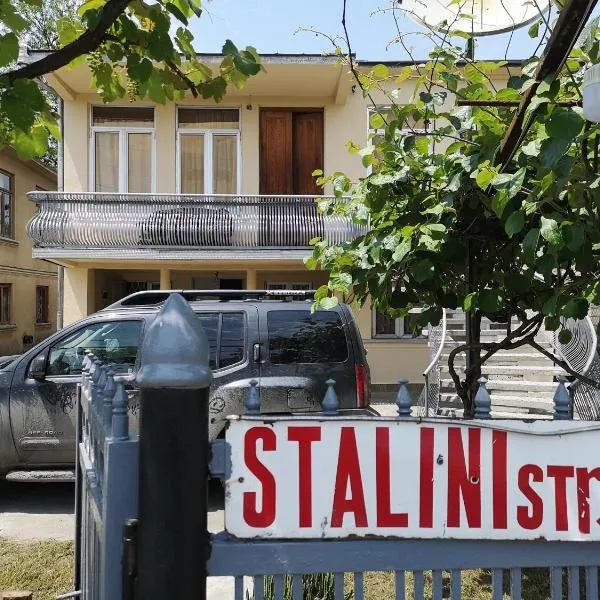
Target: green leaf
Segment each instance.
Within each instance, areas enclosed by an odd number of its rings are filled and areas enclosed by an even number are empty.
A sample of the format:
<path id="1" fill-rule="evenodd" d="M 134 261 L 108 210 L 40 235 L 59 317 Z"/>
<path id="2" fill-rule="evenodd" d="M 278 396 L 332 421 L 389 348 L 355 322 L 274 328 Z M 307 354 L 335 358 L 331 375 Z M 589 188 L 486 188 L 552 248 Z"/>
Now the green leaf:
<path id="1" fill-rule="evenodd" d="M 343 272 L 339 272 L 330 274 L 330 288 L 337 291 L 347 291 L 352 284 L 352 277 L 349 273 Z"/>
<path id="2" fill-rule="evenodd" d="M 411 248 L 411 239 L 407 238 L 402 240 L 398 245 L 394 251 L 391 259 L 398 263 L 402 261 L 406 255 L 410 252 Z"/>
<path id="3" fill-rule="evenodd" d="M 538 20 L 529 28 L 528 33 L 529 37 L 532 38 L 538 38 L 539 28 L 543 21 L 539 20 Z"/>
<path id="4" fill-rule="evenodd" d="M 576 225 L 563 228 L 563 232 L 566 242 L 568 248 L 574 253 L 578 251 L 581 247 L 584 241 L 584 228 L 580 225 Z"/>
<path id="5" fill-rule="evenodd" d="M 588 312 L 589 305 L 588 301 L 584 298 L 572 298 L 564 305 L 561 311 L 561 314 L 566 317 L 570 317 L 576 319 L 582 319 L 586 317 Z"/>
<path id="6" fill-rule="evenodd" d="M 339 299 L 335 296 L 328 296 L 319 301 L 319 307 L 323 309 L 327 310 L 331 309 L 335 307 L 339 304 Z"/>
<path id="7" fill-rule="evenodd" d="M 22 160 L 30 160 L 30 159 L 43 156 L 48 151 L 48 130 L 44 127 L 38 126 L 34 126 L 28 134 L 21 131 L 16 131 L 13 145 L 19 156 Z"/>
<path id="8" fill-rule="evenodd" d="M 509 199 L 515 196 L 519 191 L 524 181 L 526 170 L 524 167 L 513 173 L 502 173 L 497 175 L 492 179 L 491 184 L 498 189 L 504 190 L 507 192 Z"/>
<path id="9" fill-rule="evenodd" d="M 540 220 L 541 222 L 541 233 L 542 237 L 552 245 L 557 246 L 562 243 L 562 238 L 559 226 L 556 220 L 542 216 Z"/>
<path id="10" fill-rule="evenodd" d="M 477 296 L 477 293 L 469 293 L 464 299 L 463 305 L 463 309 L 466 311 L 470 311 L 474 308 Z"/>
<path id="11" fill-rule="evenodd" d="M 389 69 L 386 65 L 378 64 L 371 70 L 371 76 L 377 79 L 385 79 L 389 78 L 390 74 Z"/>
<path id="12" fill-rule="evenodd" d="M 494 313 L 500 311 L 504 306 L 504 299 L 499 290 L 483 290 L 478 293 L 477 298 L 477 307 L 482 311 L 486 313 Z"/>
<path id="13" fill-rule="evenodd" d="M 415 147 L 418 153 L 422 155 L 427 155 L 429 151 L 429 140 L 427 136 L 418 135 L 420 136 L 416 136 L 415 143 Z"/>
<path id="14" fill-rule="evenodd" d="M 525 216 L 523 212 L 519 210 L 512 213 L 508 218 L 505 224 L 505 230 L 510 239 L 516 234 L 523 230 L 525 220 Z"/>
<path id="15" fill-rule="evenodd" d="M 24 132 L 28 132 L 35 120 L 36 112 L 41 111 L 45 104 L 44 98 L 37 85 L 34 81 L 26 79 L 18 79 L 12 85 L 3 92 L 0 98 L 0 105 L 2 111 L 15 126 Z"/>
<path id="16" fill-rule="evenodd" d="M 258 74 L 261 68 L 260 62 L 257 61 L 255 54 L 247 50 L 243 50 L 238 54 L 234 56 L 234 64 L 237 70 L 243 74 L 249 76 Z"/>
<path id="17" fill-rule="evenodd" d="M 536 269 L 544 278 L 547 283 L 552 280 L 553 270 L 555 266 L 555 261 L 552 255 L 548 254 L 544 254 L 536 260 Z"/>
<path id="18" fill-rule="evenodd" d="M 573 109 L 559 108 L 555 108 L 549 118 L 545 125 L 546 131 L 549 137 L 559 139 L 570 141 L 578 135 L 581 131 L 585 122 L 583 118 Z"/>
<path id="19" fill-rule="evenodd" d="M 15 33 L 10 32 L 0 37 L 0 67 L 3 67 L 17 60 L 19 52 L 19 48 L 18 39 Z"/>
<path id="20" fill-rule="evenodd" d="M 19 14 L 15 9 L 12 1 L 4 0 L 0 4 L 0 20 L 11 30 L 16 33 L 20 33 L 28 28 L 30 24 L 29 21 Z"/>
<path id="21" fill-rule="evenodd" d="M 558 337 L 558 341 L 562 344 L 567 344 L 571 341 L 572 337 L 572 333 L 570 330 L 566 329 L 562 329 L 559 333 Z"/>
<path id="22" fill-rule="evenodd" d="M 424 259 L 417 262 L 413 265 L 411 269 L 411 273 L 414 278 L 418 283 L 422 283 L 427 280 L 432 278 L 434 275 L 434 266 L 431 260 L 427 259 Z"/>
<path id="23" fill-rule="evenodd" d="M 528 291 L 531 287 L 531 282 L 530 278 L 522 274 L 509 272 L 505 274 L 504 279 L 505 284 L 507 289 L 511 292 L 518 294 L 522 294 Z"/>
<path id="24" fill-rule="evenodd" d="M 523 242 L 523 252 L 524 262 L 528 265 L 533 265 L 535 262 L 537 252 L 537 248 L 540 232 L 539 228 L 531 228 L 525 236 Z"/>
<path id="25" fill-rule="evenodd" d="M 572 140 L 561 138 L 548 138 L 542 142 L 540 151 L 542 166 L 551 168 L 554 167 L 561 158 L 569 149 Z"/>

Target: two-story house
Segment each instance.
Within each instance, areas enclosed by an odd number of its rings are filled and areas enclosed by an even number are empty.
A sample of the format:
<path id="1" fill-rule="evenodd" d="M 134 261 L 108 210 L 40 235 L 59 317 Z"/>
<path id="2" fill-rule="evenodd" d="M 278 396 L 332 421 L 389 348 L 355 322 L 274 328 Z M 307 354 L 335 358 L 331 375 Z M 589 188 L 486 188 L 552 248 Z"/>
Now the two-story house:
<path id="1" fill-rule="evenodd" d="M 324 193 L 315 183 L 312 170 L 343 171 L 356 180 L 366 173 L 358 156 L 347 153 L 345 142 L 367 143 L 370 104 L 338 58 L 319 55 L 262 55 L 265 71 L 250 79 L 244 90 L 230 89 L 221 105 L 189 97 L 179 103 L 121 102 L 104 106 L 91 86 L 90 71 L 83 65 L 53 73 L 48 80 L 62 99 L 64 136 L 61 148 L 64 172 L 61 193 L 35 196 L 39 211 L 28 227 L 35 244 L 33 255 L 64 267 L 64 319 L 65 325 L 104 307 L 125 295 L 138 290 L 179 288 L 300 289 L 315 288 L 327 281 L 327 273 L 307 271 L 302 260 L 310 253 L 309 240 L 318 235 L 334 242 L 350 239 L 359 233 L 356 225 L 343 218 L 325 217 L 317 213 L 313 197 Z M 391 391 L 403 375 L 419 385 L 429 357 L 426 342 L 406 336 L 402 322 L 374 314 L 368 305 L 355 314 L 367 349 L 375 391 Z M 220 57 L 203 56 L 204 61 L 217 61 Z M 409 82 L 406 97 L 413 93 Z"/>
<path id="2" fill-rule="evenodd" d="M 0 151 L 0 356 L 20 353 L 54 332 L 56 327 L 57 266 L 48 261 L 32 258 L 32 241 L 26 234 L 26 226 L 36 211 L 36 206 L 27 200 L 26 193 L 32 190 L 56 190 L 56 173 L 40 161 L 21 161 L 15 151 L 8 147 Z"/>

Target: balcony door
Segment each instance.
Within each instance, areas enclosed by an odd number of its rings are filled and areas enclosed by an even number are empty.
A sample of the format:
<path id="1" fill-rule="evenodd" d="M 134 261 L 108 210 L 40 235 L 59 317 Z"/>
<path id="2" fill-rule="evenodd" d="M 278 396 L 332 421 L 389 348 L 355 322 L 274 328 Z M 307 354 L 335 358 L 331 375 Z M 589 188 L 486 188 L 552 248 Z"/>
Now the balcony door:
<path id="1" fill-rule="evenodd" d="M 312 172 L 316 169 L 323 169 L 324 141 L 324 121 L 322 109 L 270 109 L 261 109 L 260 118 L 260 194 L 269 195 L 319 195 L 323 192 L 316 184 Z"/>

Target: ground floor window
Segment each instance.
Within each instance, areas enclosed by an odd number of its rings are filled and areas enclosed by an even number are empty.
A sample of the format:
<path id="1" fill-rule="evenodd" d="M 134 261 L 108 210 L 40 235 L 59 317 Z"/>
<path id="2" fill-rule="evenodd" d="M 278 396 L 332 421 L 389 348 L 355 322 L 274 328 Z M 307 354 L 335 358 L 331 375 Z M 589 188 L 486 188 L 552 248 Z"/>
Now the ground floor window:
<path id="1" fill-rule="evenodd" d="M 420 309 L 415 309 L 411 310 L 409 316 L 399 318 L 395 318 L 383 312 L 373 309 L 372 322 L 372 337 L 385 339 L 388 338 L 404 338 L 421 337 L 422 334 L 415 335 L 413 331 L 412 319 L 412 315 L 420 313 Z"/>
<path id="2" fill-rule="evenodd" d="M 12 284 L 0 284 L 0 325 L 6 325 L 11 324 L 11 320 L 12 290 Z"/>
<path id="3" fill-rule="evenodd" d="M 36 286 L 36 323 L 49 323 L 49 286 Z"/>
<path id="4" fill-rule="evenodd" d="M 290 290 L 294 291 L 309 290 L 311 289 L 311 284 L 304 282 L 283 282 L 269 281 L 265 283 L 265 289 L 270 290 Z"/>

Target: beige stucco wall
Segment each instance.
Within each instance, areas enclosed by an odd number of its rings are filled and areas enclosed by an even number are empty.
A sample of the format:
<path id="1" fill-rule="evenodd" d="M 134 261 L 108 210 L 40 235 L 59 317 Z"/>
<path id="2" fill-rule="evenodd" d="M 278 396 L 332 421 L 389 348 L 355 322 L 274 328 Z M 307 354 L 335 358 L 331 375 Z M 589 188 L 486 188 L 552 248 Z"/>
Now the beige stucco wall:
<path id="1" fill-rule="evenodd" d="M 14 239 L 0 238 L 0 283 L 12 285 L 11 322 L 8 326 L 0 326 L 0 355 L 22 352 L 43 339 L 56 329 L 56 305 L 57 267 L 48 262 L 32 258 L 32 243 L 25 233 L 26 223 L 34 216 L 36 206 L 26 198 L 26 193 L 39 187 L 48 190 L 56 189 L 56 179 L 52 173 L 36 163 L 20 160 L 11 148 L 0 151 L 0 168 L 14 176 Z M 36 286 L 47 286 L 49 290 L 49 322 L 45 324 L 36 324 Z M 24 336 L 32 336 L 33 342 L 24 344 Z"/>

